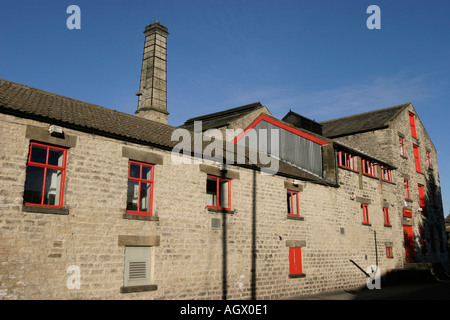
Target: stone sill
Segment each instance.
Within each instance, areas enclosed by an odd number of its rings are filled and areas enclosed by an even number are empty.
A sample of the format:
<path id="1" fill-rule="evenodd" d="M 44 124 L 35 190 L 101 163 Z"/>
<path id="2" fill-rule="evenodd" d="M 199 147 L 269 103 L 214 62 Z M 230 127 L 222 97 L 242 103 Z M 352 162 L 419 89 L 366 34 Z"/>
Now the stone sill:
<path id="1" fill-rule="evenodd" d="M 362 225 L 367 226 L 373 226 L 369 223 L 362 223 Z"/>
<path id="2" fill-rule="evenodd" d="M 306 274 L 302 273 L 303 274 L 289 274 L 289 278 L 293 279 L 296 278 L 302 278 L 306 277 Z"/>
<path id="3" fill-rule="evenodd" d="M 122 216 L 123 219 L 135 220 L 152 221 L 159 221 L 159 217 L 157 216 L 141 215 L 124 213 Z"/>
<path id="4" fill-rule="evenodd" d="M 46 207 L 27 205 L 23 205 L 22 207 L 22 211 L 26 212 L 30 212 L 48 214 L 67 215 L 69 214 L 69 209 L 65 208 Z"/>
<path id="5" fill-rule="evenodd" d="M 150 291 L 156 291 L 157 289 L 157 285 L 142 285 L 138 286 L 133 286 L 121 287 L 120 290 L 121 293 L 143 292 Z"/>
<path id="6" fill-rule="evenodd" d="M 287 215 L 287 219 L 291 220 L 295 220 L 304 221 L 304 217 L 299 216 Z"/>
<path id="7" fill-rule="evenodd" d="M 392 228 L 392 225 L 389 224 L 389 225 L 384 224 L 384 227 L 391 228 Z"/>
<path id="8" fill-rule="evenodd" d="M 207 207 L 207 210 L 210 212 L 222 213 L 233 214 L 235 213 L 235 210 L 230 210 L 214 208 Z"/>

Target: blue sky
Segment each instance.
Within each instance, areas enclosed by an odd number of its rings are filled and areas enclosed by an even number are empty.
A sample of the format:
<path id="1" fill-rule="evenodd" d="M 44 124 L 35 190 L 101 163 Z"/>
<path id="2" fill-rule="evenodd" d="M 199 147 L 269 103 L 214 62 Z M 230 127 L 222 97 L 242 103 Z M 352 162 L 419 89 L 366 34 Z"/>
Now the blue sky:
<path id="1" fill-rule="evenodd" d="M 145 27 L 157 20 L 169 29 L 168 46 L 168 98 L 169 124 L 178 126 L 191 117 L 259 101 L 268 107 L 274 116 L 282 118 L 290 109 L 316 121 L 321 121 L 405 103 L 412 102 L 437 148 L 445 215 L 450 211 L 450 147 L 448 140 L 450 109 L 450 38 L 450 0 L 372 0 L 319 0 L 237 1 L 113 0 L 47 0 L 0 0 L 0 77 L 27 85 L 132 114 L 136 109 Z M 81 30 L 70 30 L 66 27 L 67 7 L 74 4 L 81 8 Z M 381 10 L 381 30 L 370 30 L 366 27 L 367 7 L 377 4 Z"/>

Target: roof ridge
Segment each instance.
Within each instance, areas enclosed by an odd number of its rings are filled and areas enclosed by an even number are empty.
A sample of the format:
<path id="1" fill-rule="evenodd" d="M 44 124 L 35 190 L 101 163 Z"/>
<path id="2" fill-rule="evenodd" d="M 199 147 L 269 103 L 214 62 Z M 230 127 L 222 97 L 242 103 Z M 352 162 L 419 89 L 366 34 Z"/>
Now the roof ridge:
<path id="1" fill-rule="evenodd" d="M 361 113 L 356 114 L 348 116 L 332 119 L 324 121 L 318 122 L 320 124 L 324 123 L 328 123 L 334 121 L 345 119 L 348 119 L 354 117 L 365 115 L 367 115 L 379 112 L 397 108 L 401 108 L 406 107 L 412 104 L 411 102 L 408 102 L 406 103 L 390 107 L 378 109 Z"/>
<path id="2" fill-rule="evenodd" d="M 259 102 L 255 102 L 253 103 L 242 106 L 224 110 L 204 115 L 191 118 L 185 121 L 185 124 L 192 122 L 198 119 L 199 120 L 205 120 L 213 118 L 222 115 L 232 114 L 234 112 L 240 111 L 242 110 L 249 109 L 252 107 L 257 107 L 259 108 L 264 106 Z"/>

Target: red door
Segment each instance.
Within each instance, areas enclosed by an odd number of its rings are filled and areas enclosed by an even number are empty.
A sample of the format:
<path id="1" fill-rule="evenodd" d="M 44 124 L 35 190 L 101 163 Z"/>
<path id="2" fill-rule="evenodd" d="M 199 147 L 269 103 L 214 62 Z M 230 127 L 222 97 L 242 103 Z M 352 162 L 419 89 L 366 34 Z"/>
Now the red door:
<path id="1" fill-rule="evenodd" d="M 413 231 L 412 226 L 408 225 L 403 225 L 404 237 L 404 243 L 406 259 L 406 262 L 412 263 L 415 260 L 414 243 Z"/>

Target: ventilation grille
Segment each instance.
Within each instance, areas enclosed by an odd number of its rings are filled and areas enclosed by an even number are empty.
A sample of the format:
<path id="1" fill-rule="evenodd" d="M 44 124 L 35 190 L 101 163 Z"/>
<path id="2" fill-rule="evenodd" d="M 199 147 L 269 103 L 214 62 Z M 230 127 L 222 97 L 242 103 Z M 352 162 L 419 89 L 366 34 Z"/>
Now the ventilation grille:
<path id="1" fill-rule="evenodd" d="M 134 262 L 129 262 L 129 280 L 139 280 L 146 279 L 147 271 L 147 265 L 145 261 L 132 261 Z"/>

